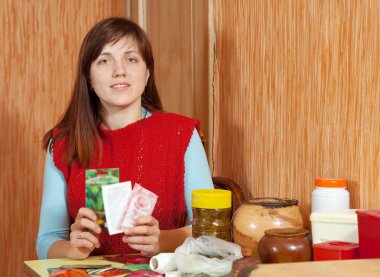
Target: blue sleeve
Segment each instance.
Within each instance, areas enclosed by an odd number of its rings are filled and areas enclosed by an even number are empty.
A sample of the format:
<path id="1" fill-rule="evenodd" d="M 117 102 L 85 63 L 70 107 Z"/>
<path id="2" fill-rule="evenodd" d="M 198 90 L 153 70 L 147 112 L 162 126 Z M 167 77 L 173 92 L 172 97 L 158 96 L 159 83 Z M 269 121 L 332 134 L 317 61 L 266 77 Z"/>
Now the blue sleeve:
<path id="1" fill-rule="evenodd" d="M 191 195 L 193 190 L 198 189 L 210 189 L 214 188 L 207 159 L 202 142 L 196 129 L 194 129 L 192 136 L 185 154 L 185 171 L 184 182 L 185 192 L 186 210 L 187 208 L 189 222 L 193 222 L 192 221 L 193 216 L 191 208 Z"/>
<path id="2" fill-rule="evenodd" d="M 66 182 L 62 173 L 55 167 L 52 156 L 48 150 L 46 157 L 45 164 L 44 187 L 41 206 L 39 231 L 36 243 L 36 248 L 39 259 L 46 259 L 48 251 L 52 245 L 54 243 L 59 240 L 69 240 L 70 228 L 70 224 L 66 198 L 67 194 L 67 189 Z"/>

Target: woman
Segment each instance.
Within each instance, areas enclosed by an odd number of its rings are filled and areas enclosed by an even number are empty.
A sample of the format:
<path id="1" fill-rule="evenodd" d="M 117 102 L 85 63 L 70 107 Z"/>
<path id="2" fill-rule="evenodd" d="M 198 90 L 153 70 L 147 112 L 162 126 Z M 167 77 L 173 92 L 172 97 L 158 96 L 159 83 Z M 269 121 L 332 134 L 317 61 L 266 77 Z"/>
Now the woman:
<path id="1" fill-rule="evenodd" d="M 124 18 L 109 18 L 101 21 L 94 26 L 85 37 L 80 50 L 76 79 L 71 100 L 62 120 L 44 136 L 44 146 L 47 151 L 45 168 L 44 191 L 41 208 L 40 227 L 37 242 L 37 251 L 40 258 L 66 257 L 76 259 L 84 259 L 90 255 L 113 254 L 139 252 L 144 255 L 152 256 L 160 252 L 174 251 L 191 233 L 191 227 L 177 227 L 183 212 L 188 212 L 188 218 L 192 217 L 190 205 L 191 193 L 193 189 L 213 187 L 206 157 L 198 133 L 200 122 L 183 116 L 163 112 L 154 79 L 154 62 L 150 43 L 144 31 L 136 24 Z M 152 216 L 141 217 L 135 220 L 135 226 L 124 230 L 123 234 L 111 236 L 96 223 L 96 213 L 85 206 L 85 169 L 119 168 L 120 182 L 130 180 L 133 184 L 137 183 L 158 195 L 158 200 Z"/>

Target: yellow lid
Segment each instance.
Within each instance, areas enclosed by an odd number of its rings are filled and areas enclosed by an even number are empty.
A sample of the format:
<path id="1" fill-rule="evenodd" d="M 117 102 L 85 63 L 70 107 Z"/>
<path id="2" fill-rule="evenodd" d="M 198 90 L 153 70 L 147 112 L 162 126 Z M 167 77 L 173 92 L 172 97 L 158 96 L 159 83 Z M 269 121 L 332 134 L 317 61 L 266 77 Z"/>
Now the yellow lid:
<path id="1" fill-rule="evenodd" d="M 193 190 L 192 193 L 192 207 L 194 208 L 217 209 L 231 208 L 231 191 L 227 190 L 217 189 L 201 189 L 197 190 Z"/>

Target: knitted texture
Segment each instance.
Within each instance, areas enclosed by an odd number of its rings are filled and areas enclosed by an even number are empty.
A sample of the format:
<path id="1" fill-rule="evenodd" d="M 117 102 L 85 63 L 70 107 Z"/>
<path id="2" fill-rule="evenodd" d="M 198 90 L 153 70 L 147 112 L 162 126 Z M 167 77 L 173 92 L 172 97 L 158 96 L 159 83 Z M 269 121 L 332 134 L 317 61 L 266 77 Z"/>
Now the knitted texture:
<path id="1" fill-rule="evenodd" d="M 87 168 L 79 167 L 76 163 L 69 167 L 65 166 L 62 160 L 66 139 L 58 139 L 53 146 L 53 157 L 55 165 L 63 174 L 68 185 L 67 199 L 69 212 L 72 224 L 80 208 L 85 206 L 85 170 L 100 168 L 119 168 L 120 182 L 131 180 L 133 185 L 137 183 L 158 195 L 158 200 L 154 210 L 153 215 L 159 222 L 161 230 L 178 228 L 181 215 L 186 210 L 184 196 L 184 156 L 194 129 L 199 129 L 199 121 L 175 114 L 157 112 L 147 118 L 138 121 L 118 130 L 104 130 L 100 124 L 98 130 L 101 137 L 103 150 L 101 159 L 96 160 Z M 107 231 L 103 230 L 99 237 L 101 248 L 93 250 L 92 255 L 131 253 L 135 252 L 122 242 L 122 234 L 109 236 Z"/>

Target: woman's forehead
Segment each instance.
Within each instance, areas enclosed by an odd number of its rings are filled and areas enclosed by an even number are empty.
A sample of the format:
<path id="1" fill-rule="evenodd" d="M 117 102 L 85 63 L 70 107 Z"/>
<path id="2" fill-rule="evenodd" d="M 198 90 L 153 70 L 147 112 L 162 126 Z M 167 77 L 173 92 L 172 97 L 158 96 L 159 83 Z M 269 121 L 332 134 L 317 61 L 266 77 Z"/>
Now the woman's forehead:
<path id="1" fill-rule="evenodd" d="M 126 36 L 119 39 L 115 39 L 105 44 L 102 50 L 102 52 L 110 50 L 129 50 L 127 51 L 133 50 L 139 52 L 140 52 L 140 50 L 138 44 L 134 38 L 129 36 Z"/>

